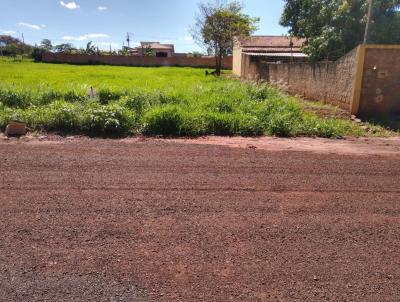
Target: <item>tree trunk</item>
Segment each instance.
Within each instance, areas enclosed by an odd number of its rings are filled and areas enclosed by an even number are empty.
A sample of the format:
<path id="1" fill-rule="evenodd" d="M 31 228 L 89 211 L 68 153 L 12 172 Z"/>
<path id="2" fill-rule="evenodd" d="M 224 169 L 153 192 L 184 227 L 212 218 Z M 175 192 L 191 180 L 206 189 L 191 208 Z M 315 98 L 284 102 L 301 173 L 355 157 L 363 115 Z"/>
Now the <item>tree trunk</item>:
<path id="1" fill-rule="evenodd" d="M 219 52 L 216 56 L 216 70 L 215 74 L 218 76 L 222 75 L 221 74 L 222 66 L 222 61 L 223 55 L 222 57 L 222 52 Z"/>

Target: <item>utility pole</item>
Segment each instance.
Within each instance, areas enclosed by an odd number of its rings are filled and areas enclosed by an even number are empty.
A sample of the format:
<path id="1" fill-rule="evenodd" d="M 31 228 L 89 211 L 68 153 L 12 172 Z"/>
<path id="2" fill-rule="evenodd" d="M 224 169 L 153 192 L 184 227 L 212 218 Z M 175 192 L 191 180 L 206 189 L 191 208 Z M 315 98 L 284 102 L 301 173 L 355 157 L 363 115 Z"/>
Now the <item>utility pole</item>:
<path id="1" fill-rule="evenodd" d="M 373 0 L 368 0 L 369 4 L 367 20 L 367 22 L 365 30 L 364 39 L 363 44 L 367 44 L 369 42 L 370 30 L 372 21 L 373 9 Z"/>
<path id="2" fill-rule="evenodd" d="M 128 44 L 128 48 L 130 48 L 130 40 L 131 42 L 129 31 L 127 34 L 127 39 L 126 40 Z"/>
<path id="3" fill-rule="evenodd" d="M 22 32 L 22 37 L 23 45 L 22 46 L 23 52 L 22 57 L 25 53 L 25 44 L 24 35 Z"/>

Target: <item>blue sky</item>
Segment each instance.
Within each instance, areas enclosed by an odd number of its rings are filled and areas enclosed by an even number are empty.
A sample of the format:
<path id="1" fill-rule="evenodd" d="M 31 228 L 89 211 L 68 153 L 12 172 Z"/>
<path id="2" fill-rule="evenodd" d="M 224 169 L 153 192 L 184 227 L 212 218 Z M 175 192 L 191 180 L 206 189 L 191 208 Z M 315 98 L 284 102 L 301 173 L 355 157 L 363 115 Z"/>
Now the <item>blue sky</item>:
<path id="1" fill-rule="evenodd" d="M 108 50 L 110 43 L 113 49 L 120 49 L 128 31 L 132 34 L 132 44 L 142 41 L 158 41 L 166 43 L 174 43 L 177 52 L 187 52 L 200 49 L 191 38 L 187 28 L 193 25 L 197 9 L 198 0 L 154 0 L 150 1 L 142 0 L 42 0 L 0 0 L 1 13 L 0 24 L 0 34 L 9 34 L 16 37 L 24 36 L 26 42 L 33 44 L 38 43 L 46 37 L 56 44 L 67 42 L 72 43 L 78 47 L 86 45 L 87 41 L 92 41 L 101 48 Z M 284 34 L 288 31 L 277 24 L 283 9 L 283 0 L 242 0 L 246 13 L 252 16 L 261 18 L 260 28 L 257 34 L 279 35 Z"/>

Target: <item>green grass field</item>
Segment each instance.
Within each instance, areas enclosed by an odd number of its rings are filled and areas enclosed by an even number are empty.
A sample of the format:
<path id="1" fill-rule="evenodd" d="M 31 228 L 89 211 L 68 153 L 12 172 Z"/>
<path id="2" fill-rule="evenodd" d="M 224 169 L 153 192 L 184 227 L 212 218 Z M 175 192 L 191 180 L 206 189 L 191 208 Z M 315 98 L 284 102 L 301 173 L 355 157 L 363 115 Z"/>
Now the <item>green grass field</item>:
<path id="1" fill-rule="evenodd" d="M 15 119 L 27 122 L 30 128 L 40 131 L 53 131 L 63 133 L 82 133 L 92 135 L 125 135 L 136 134 L 194 136 L 211 134 L 220 135 L 240 135 L 249 136 L 262 135 L 340 137 L 349 135 L 356 136 L 369 135 L 362 126 L 343 119 L 323 118 L 305 110 L 302 101 L 296 98 L 287 96 L 275 88 L 265 84 L 244 83 L 230 77 L 228 72 L 221 78 L 205 77 L 205 69 L 169 67 L 151 68 L 100 66 L 79 66 L 59 64 L 45 64 L 26 61 L 15 62 L 3 58 L 0 62 L 0 128 L 4 129 L 9 121 Z M 390 133 L 377 126 L 367 126 L 377 135 L 386 135 Z M 97 96 L 91 99 L 87 94 L 91 86 L 97 91 Z"/>

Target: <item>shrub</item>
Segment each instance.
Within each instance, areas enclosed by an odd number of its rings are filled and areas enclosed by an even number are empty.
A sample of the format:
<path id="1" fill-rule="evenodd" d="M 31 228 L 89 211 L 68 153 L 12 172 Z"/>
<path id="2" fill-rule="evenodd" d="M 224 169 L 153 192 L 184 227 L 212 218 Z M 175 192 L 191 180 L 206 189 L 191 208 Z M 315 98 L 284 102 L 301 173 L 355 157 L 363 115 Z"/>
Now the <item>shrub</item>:
<path id="1" fill-rule="evenodd" d="M 271 118 L 268 125 L 267 132 L 268 134 L 282 137 L 286 137 L 293 136 L 294 134 L 294 130 L 296 127 L 298 122 L 298 118 L 294 117 L 293 115 L 287 114 L 283 114 L 281 115 L 277 115 L 271 116 Z"/>
<path id="2" fill-rule="evenodd" d="M 96 102 L 88 102 L 83 111 L 83 115 L 82 128 L 90 134 L 94 135 L 98 134 L 115 135 L 124 135 L 129 133 L 134 128 L 135 124 L 135 116 L 133 112 L 128 109 L 123 107 L 116 103 L 107 105 L 102 105 Z"/>
<path id="3" fill-rule="evenodd" d="M 45 50 L 43 48 L 35 47 L 34 48 L 32 51 L 31 55 L 32 59 L 36 62 L 42 62 L 42 58 L 44 53 L 45 53 Z"/>
<path id="4" fill-rule="evenodd" d="M 254 100 L 259 101 L 263 101 L 267 99 L 270 95 L 270 91 L 271 92 L 275 89 L 270 86 L 266 84 L 249 83 L 247 87 L 248 91 L 247 92 L 251 99 Z"/>
<path id="5" fill-rule="evenodd" d="M 30 92 L 26 90 L 22 90 L 15 87 L 5 88 L 0 87 L 0 102 L 9 107 L 18 108 L 28 108 L 31 102 L 31 96 Z"/>
<path id="6" fill-rule="evenodd" d="M 101 89 L 98 93 L 98 97 L 101 104 L 107 104 L 111 101 L 118 100 L 126 93 L 124 93 L 120 91 L 113 91 L 109 89 Z"/>
<path id="7" fill-rule="evenodd" d="M 170 135 L 181 135 L 181 128 L 183 124 L 183 117 L 182 110 L 178 107 L 174 105 L 166 105 L 161 107 L 159 106 L 153 108 L 148 111 L 144 116 L 144 132 L 148 134 L 156 134 L 169 136 Z"/>
<path id="8" fill-rule="evenodd" d="M 237 133 L 238 134 L 244 136 L 260 136 L 265 134 L 265 131 L 263 123 L 256 117 L 251 115 L 241 115 L 239 121 L 239 127 Z"/>
<path id="9" fill-rule="evenodd" d="M 299 134 L 304 135 L 312 135 L 320 137 L 331 138 L 339 138 L 343 137 L 344 133 L 351 133 L 354 135 L 363 135 L 363 131 L 354 124 L 349 123 L 343 120 L 331 119 L 320 119 L 312 114 L 306 115 L 301 125 L 299 125 Z"/>
<path id="10" fill-rule="evenodd" d="M 39 92 L 37 95 L 32 96 L 32 103 L 36 105 L 46 105 L 58 100 L 62 99 L 63 97 L 62 93 L 57 91 L 56 90 L 43 87 L 40 87 Z"/>
<path id="11" fill-rule="evenodd" d="M 63 98 L 65 101 L 72 102 L 82 102 L 88 99 L 87 95 L 83 91 L 69 90 L 63 94 Z"/>
<path id="12" fill-rule="evenodd" d="M 82 125 L 81 116 L 81 107 L 64 101 L 57 101 L 48 106 L 47 113 L 47 120 L 44 126 L 49 130 L 67 132 L 79 131 Z"/>
<path id="13" fill-rule="evenodd" d="M 237 120 L 234 117 L 234 115 L 230 114 L 214 112 L 210 112 L 205 115 L 205 120 L 207 127 L 207 132 L 211 134 L 220 135 L 234 135 L 238 126 Z"/>
<path id="14" fill-rule="evenodd" d="M 156 103 L 154 100 L 154 96 L 148 93 L 140 92 L 133 92 L 135 93 L 130 93 L 130 94 L 121 98 L 121 103 L 126 107 L 130 109 L 134 110 L 139 114 L 140 114 L 146 109 L 150 107 L 151 105 Z"/>
<path id="15" fill-rule="evenodd" d="M 8 108 L 1 103 L 0 104 L 0 129 L 2 129 L 4 130 L 8 123 L 14 118 L 17 118 L 15 117 L 17 116 L 13 117 L 13 115 L 15 110 L 13 110 L 10 108 Z"/>
<path id="16" fill-rule="evenodd" d="M 232 113 L 237 107 L 237 105 L 231 100 L 225 98 L 219 97 L 218 98 L 210 100 L 209 104 L 208 102 L 205 109 L 210 111 L 222 113 Z"/>

